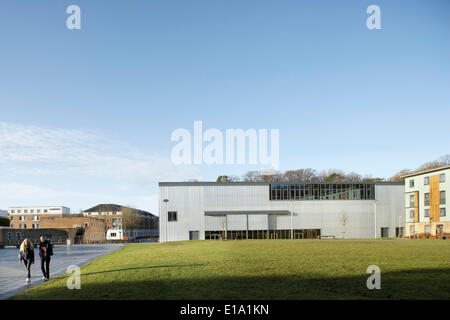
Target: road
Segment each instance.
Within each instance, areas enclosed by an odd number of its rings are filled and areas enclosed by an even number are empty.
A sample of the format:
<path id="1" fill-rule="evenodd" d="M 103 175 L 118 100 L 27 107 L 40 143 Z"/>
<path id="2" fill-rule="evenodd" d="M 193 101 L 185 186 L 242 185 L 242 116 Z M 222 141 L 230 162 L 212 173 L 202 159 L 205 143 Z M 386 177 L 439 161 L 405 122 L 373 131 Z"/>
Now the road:
<path id="1" fill-rule="evenodd" d="M 24 265 L 18 262 L 18 249 L 7 248 L 5 249 L 0 249 L 0 301 L 17 294 L 27 289 L 38 285 L 44 282 L 42 279 L 42 273 L 40 269 L 40 259 L 37 249 L 35 249 L 35 262 L 31 268 L 31 280 L 30 284 L 26 284 L 26 270 Z M 123 247 L 123 244 L 105 244 L 103 245 L 84 245 L 62 246 L 54 246 L 54 254 L 52 257 L 50 267 L 50 278 L 67 273 L 67 267 L 71 265 L 76 265 L 80 267 L 85 264 L 99 257 Z"/>

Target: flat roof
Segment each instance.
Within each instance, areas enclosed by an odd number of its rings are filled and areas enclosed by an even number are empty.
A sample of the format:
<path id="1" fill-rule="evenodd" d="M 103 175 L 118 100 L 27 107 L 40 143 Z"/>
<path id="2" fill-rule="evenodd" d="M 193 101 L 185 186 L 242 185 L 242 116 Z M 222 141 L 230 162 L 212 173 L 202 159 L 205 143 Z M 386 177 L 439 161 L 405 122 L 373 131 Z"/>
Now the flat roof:
<path id="1" fill-rule="evenodd" d="M 14 208 L 65 208 L 70 209 L 69 207 L 61 206 L 10 206 L 9 209 Z"/>
<path id="2" fill-rule="evenodd" d="M 237 186 L 260 185 L 283 184 L 289 184 L 287 185 L 294 184 L 363 184 L 386 185 L 404 185 L 404 182 L 159 182 L 159 187 L 166 186 Z"/>
<path id="3" fill-rule="evenodd" d="M 286 210 L 244 210 L 246 211 L 238 210 L 219 210 L 217 211 L 206 211 L 205 210 L 204 215 L 214 216 L 231 215 L 254 215 L 262 214 L 281 215 L 289 215 L 290 211 Z"/>
<path id="4" fill-rule="evenodd" d="M 440 167 L 439 168 L 435 168 L 424 170 L 417 172 L 402 176 L 403 177 L 410 177 L 419 175 L 433 172 L 440 171 L 448 169 L 450 169 L 450 165 L 446 166 Z"/>

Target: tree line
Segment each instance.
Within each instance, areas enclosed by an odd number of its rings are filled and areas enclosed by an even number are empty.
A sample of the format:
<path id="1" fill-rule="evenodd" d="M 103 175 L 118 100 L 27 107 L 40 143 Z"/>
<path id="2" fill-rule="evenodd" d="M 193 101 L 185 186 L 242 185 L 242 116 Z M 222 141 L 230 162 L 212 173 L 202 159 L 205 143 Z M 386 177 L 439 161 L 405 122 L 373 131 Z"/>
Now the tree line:
<path id="1" fill-rule="evenodd" d="M 413 173 L 450 165 L 450 153 L 435 160 L 423 164 L 415 169 L 403 169 L 399 171 L 390 178 L 385 178 L 368 176 L 364 176 L 355 172 L 349 172 L 347 173 L 342 170 L 336 169 L 323 170 L 319 172 L 311 168 L 292 170 L 288 170 L 284 172 L 278 171 L 271 175 L 263 174 L 259 171 L 249 171 L 240 176 L 230 176 L 222 175 L 217 178 L 217 182 L 278 182 L 283 183 L 306 182 L 316 183 L 325 182 L 339 182 L 343 183 L 362 182 L 404 182 L 404 176 Z"/>

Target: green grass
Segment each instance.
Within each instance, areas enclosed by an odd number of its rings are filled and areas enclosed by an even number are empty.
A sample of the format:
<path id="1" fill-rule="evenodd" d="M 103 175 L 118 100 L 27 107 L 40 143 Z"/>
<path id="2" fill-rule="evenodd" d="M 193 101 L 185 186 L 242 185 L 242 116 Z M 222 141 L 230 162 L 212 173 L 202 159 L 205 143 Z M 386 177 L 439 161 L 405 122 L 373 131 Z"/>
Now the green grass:
<path id="1" fill-rule="evenodd" d="M 195 241 L 158 244 L 133 244 L 94 261 L 81 268 L 81 290 L 69 290 L 66 286 L 67 275 L 16 295 L 13 299 L 450 299 L 450 241 L 425 239 L 419 240 L 258 240 L 236 241 Z M 368 290 L 366 286 L 366 268 L 371 265 L 378 265 L 381 269 L 381 290 Z"/>

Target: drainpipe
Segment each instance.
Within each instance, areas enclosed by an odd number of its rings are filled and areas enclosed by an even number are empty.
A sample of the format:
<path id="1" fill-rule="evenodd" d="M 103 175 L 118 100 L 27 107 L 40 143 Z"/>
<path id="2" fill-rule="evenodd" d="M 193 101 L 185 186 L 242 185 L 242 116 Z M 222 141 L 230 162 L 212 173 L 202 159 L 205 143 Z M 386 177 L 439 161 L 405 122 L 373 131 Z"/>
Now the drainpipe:
<path id="1" fill-rule="evenodd" d="M 373 204 L 374 208 L 374 237 L 376 240 L 377 236 L 377 213 L 376 200 Z"/>
<path id="2" fill-rule="evenodd" d="M 291 232 L 291 239 L 293 239 L 293 199 L 290 199 L 291 205 L 291 216 L 290 223 L 291 225 L 290 224 Z"/>
<path id="3" fill-rule="evenodd" d="M 167 243 L 168 241 L 168 225 L 167 227 L 168 223 L 168 205 L 169 199 L 165 199 L 163 200 L 166 205 L 166 212 L 164 224 L 165 224 L 165 237 Z"/>

